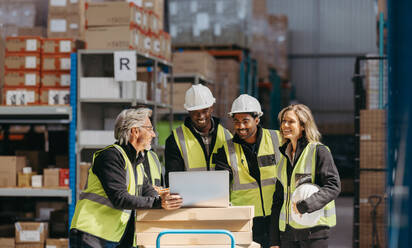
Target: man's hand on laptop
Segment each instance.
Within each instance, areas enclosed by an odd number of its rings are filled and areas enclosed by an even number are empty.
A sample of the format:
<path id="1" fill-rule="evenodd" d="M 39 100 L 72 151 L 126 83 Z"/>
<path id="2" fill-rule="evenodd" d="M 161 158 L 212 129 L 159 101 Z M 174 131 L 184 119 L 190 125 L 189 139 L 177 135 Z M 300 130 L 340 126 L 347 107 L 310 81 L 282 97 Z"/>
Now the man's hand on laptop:
<path id="1" fill-rule="evenodd" d="M 170 192 L 169 191 L 165 191 L 160 194 L 162 201 L 162 208 L 166 209 L 167 210 L 172 210 L 177 209 L 181 207 L 183 203 L 183 201 L 182 197 L 178 194 L 170 194 Z"/>

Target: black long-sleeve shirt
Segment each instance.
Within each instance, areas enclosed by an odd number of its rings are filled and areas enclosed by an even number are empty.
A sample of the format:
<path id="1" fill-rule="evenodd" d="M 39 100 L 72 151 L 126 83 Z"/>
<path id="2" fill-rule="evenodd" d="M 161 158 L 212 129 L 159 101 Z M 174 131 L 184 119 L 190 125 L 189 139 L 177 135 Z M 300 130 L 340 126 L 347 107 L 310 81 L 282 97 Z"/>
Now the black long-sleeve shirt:
<path id="1" fill-rule="evenodd" d="M 174 171 L 185 171 L 184 160 L 182 156 L 179 148 L 175 140 L 173 133 L 166 139 L 165 150 L 165 183 L 167 188 L 169 186 L 168 173 Z M 212 136 L 212 140 L 209 146 L 210 155 L 206 151 L 205 145 L 199 133 L 194 129 L 193 124 L 189 116 L 185 120 L 184 125 L 190 130 L 197 140 L 201 146 L 204 153 L 205 159 L 206 157 L 206 162 L 207 170 L 210 170 L 209 166 L 210 164 L 211 151 L 212 151 L 216 143 L 217 131 L 220 120 L 213 116 L 214 129 L 211 134 Z"/>
<path id="2" fill-rule="evenodd" d="M 307 199 L 297 203 L 297 207 L 300 213 L 310 213 L 322 208 L 331 201 L 337 198 L 341 189 L 341 185 L 339 175 L 331 154 L 329 150 L 323 145 L 318 145 L 316 148 L 315 183 L 320 186 L 320 190 Z M 293 229 L 290 225 L 286 225 L 286 229 L 284 233 L 279 230 L 279 217 L 284 199 L 284 190 L 282 185 L 278 179 L 276 186 L 276 190 L 273 197 L 272 214 L 271 220 L 272 224 L 271 233 L 271 246 L 280 245 L 280 235 L 282 239 L 294 241 L 321 238 L 327 238 L 329 235 L 329 228 L 326 226 L 317 226 L 312 228 L 302 229 Z M 286 154 L 286 149 L 289 144 L 289 141 L 280 147 L 280 152 L 284 155 L 287 160 L 287 169 L 288 185 L 290 185 L 291 177 L 295 163 L 297 162 L 303 151 L 308 144 L 308 142 L 303 136 L 298 142 L 293 163 Z"/>
<path id="3" fill-rule="evenodd" d="M 133 246 L 135 214 L 135 209 L 152 208 L 161 208 L 161 199 L 152 186 L 148 178 L 145 175 L 141 191 L 141 195 L 137 196 L 130 195 L 127 190 L 126 179 L 125 161 L 122 155 L 114 146 L 101 152 L 95 159 L 92 170 L 101 183 L 104 190 L 114 207 L 118 209 L 131 209 L 132 213 L 127 225 L 126 229 L 121 240 L 121 247 L 129 247 Z M 138 154 L 134 147 L 130 144 L 120 146 L 123 148 L 132 164 L 135 176 L 135 181 L 137 184 L 137 165 L 144 161 L 142 154 Z"/>

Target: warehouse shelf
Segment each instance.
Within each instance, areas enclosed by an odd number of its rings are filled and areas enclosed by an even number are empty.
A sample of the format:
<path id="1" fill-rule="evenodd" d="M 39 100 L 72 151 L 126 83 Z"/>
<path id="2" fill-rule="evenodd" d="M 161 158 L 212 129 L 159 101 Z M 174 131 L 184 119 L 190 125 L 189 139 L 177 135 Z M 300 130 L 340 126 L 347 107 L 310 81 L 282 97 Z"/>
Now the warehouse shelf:
<path id="1" fill-rule="evenodd" d="M 0 106 L 0 123 L 70 123 L 72 116 L 72 111 L 70 106 Z"/>
<path id="2" fill-rule="evenodd" d="M 211 84 L 215 83 L 213 81 L 206 78 L 202 75 L 198 74 L 174 74 L 173 77 L 169 77 L 169 81 L 170 80 L 174 79 L 172 80 L 176 83 L 181 83 L 181 82 L 185 83 L 190 82 L 194 84 Z"/>
<path id="3" fill-rule="evenodd" d="M 55 189 L 49 188 L 51 189 L 45 188 L 0 188 L 0 196 L 5 197 L 9 196 L 16 197 L 61 197 L 68 198 L 69 205 L 71 202 L 71 191 L 69 188 Z"/>

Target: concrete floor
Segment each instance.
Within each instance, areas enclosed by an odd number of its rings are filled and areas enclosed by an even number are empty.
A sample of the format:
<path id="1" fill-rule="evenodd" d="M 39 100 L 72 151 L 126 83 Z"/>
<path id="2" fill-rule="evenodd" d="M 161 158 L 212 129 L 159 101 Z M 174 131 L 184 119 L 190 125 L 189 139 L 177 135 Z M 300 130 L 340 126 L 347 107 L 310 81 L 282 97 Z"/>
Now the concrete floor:
<path id="1" fill-rule="evenodd" d="M 332 227 L 331 236 L 329 240 L 329 248 L 348 248 L 352 247 L 353 225 L 353 197 L 344 197 L 340 197 L 335 201 L 336 206 L 337 216 L 337 224 L 333 229 Z"/>

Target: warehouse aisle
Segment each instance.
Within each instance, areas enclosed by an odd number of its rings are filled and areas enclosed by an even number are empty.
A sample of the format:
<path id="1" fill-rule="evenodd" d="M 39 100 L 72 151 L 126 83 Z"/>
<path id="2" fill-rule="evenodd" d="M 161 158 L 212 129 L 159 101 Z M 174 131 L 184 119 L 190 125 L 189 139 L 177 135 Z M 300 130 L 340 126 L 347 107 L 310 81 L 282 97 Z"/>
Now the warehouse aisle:
<path id="1" fill-rule="evenodd" d="M 339 197 L 336 202 L 337 210 L 337 226 L 332 229 L 329 245 L 330 248 L 345 248 L 352 247 L 353 221 L 353 197 L 349 196 Z"/>

